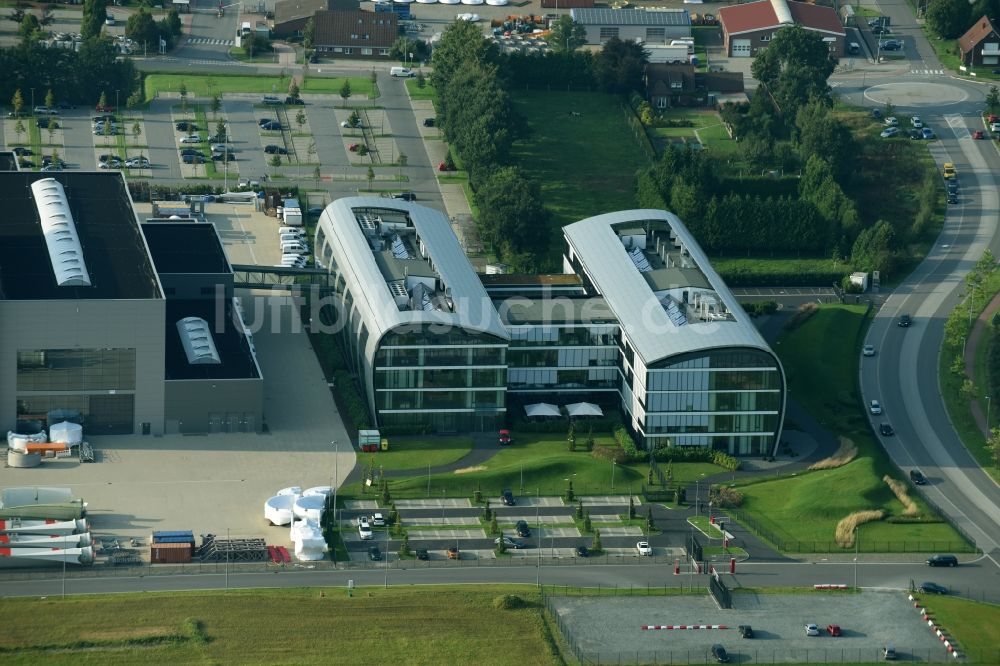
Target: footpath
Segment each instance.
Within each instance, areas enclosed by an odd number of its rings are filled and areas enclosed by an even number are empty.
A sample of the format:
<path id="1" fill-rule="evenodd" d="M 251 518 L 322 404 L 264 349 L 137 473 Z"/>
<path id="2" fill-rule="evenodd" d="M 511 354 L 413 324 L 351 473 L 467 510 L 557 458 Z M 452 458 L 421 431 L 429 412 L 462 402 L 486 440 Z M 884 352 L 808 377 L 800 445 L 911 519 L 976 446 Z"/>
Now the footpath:
<path id="1" fill-rule="evenodd" d="M 1000 294 L 997 294 L 990 302 L 975 321 L 965 346 L 964 360 L 966 376 L 974 377 L 976 353 L 979 347 L 984 341 L 984 336 L 988 333 L 991 320 L 994 314 L 1000 307 Z M 976 400 L 971 402 L 971 410 L 977 425 L 978 430 L 986 436 L 988 435 L 988 429 L 984 412 L 980 403 Z"/>

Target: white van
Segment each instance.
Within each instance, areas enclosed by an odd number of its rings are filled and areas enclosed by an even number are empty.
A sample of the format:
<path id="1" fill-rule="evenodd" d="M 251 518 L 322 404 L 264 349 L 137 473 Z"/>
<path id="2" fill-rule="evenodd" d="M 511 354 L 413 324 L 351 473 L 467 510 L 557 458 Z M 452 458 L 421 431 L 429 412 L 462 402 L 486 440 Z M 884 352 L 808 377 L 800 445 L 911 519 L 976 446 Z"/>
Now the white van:
<path id="1" fill-rule="evenodd" d="M 283 226 L 278 229 L 279 236 L 281 234 L 296 234 L 301 237 L 305 237 L 306 233 L 302 228 L 298 227 Z"/>
<path id="2" fill-rule="evenodd" d="M 304 235 L 300 234 L 290 233 L 283 233 L 279 235 L 279 242 L 293 242 L 304 243 Z"/>
<path id="3" fill-rule="evenodd" d="M 284 245 L 283 243 L 282 250 L 282 255 L 300 255 L 309 253 L 307 248 L 299 244 L 292 244 Z"/>
<path id="4" fill-rule="evenodd" d="M 308 250 L 308 245 L 305 240 L 299 239 L 290 239 L 286 240 L 281 240 L 279 245 L 283 248 L 290 245 L 305 248 Z"/>
<path id="5" fill-rule="evenodd" d="M 391 67 L 390 72 L 391 77 L 399 77 L 406 78 L 413 77 L 414 73 L 408 68 L 402 67 Z"/>

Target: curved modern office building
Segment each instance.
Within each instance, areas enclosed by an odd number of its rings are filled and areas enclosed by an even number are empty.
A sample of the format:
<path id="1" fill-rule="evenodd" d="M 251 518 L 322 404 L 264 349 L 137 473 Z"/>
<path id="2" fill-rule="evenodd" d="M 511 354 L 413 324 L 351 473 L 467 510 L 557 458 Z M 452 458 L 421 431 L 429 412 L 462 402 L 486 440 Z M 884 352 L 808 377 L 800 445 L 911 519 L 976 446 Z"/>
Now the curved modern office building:
<path id="1" fill-rule="evenodd" d="M 455 237 L 448 218 L 440 212 L 401 200 L 375 197 L 353 197 L 336 200 L 321 214 L 315 238 L 316 261 L 335 276 L 335 302 L 324 309 L 324 324 L 333 326 L 340 334 L 347 361 L 360 380 L 377 426 L 422 426 L 436 431 L 489 430 L 502 426 L 506 410 L 507 369 L 506 354 L 509 337 L 481 283 Z"/>
<path id="2" fill-rule="evenodd" d="M 621 406 L 633 431 L 649 446 L 702 446 L 739 455 L 764 455 L 772 453 L 779 441 L 785 408 L 786 382 L 781 364 L 714 269 L 683 223 L 673 214 L 660 210 L 630 210 L 595 216 L 565 227 L 566 250 L 564 270 L 578 274 L 588 295 L 601 297 L 620 323 L 618 338 Z"/>

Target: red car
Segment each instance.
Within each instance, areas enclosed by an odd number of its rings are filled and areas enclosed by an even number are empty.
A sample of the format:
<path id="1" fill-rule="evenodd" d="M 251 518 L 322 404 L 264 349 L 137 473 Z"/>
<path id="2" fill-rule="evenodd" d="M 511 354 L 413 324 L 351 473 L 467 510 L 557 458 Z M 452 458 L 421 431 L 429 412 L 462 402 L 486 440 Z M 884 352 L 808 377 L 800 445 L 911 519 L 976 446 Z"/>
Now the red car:
<path id="1" fill-rule="evenodd" d="M 842 635 L 841 628 L 836 624 L 831 624 L 827 626 L 827 631 L 830 636 L 834 637 L 838 637 Z"/>
<path id="2" fill-rule="evenodd" d="M 105 113 L 112 113 L 116 111 L 114 105 L 104 104 L 105 105 L 97 104 L 95 107 L 95 111 Z"/>
<path id="3" fill-rule="evenodd" d="M 449 171 L 453 171 L 456 169 L 453 167 L 449 168 L 449 167 L 445 162 L 441 162 L 438 166 L 438 171 L 445 172 Z"/>
<path id="4" fill-rule="evenodd" d="M 349 145 L 349 151 L 353 152 L 357 152 L 359 150 L 360 144 L 356 143 L 354 143 Z"/>
<path id="5" fill-rule="evenodd" d="M 510 431 L 506 429 L 500 429 L 498 436 L 499 445 L 502 446 L 510 445 L 512 442 Z"/>
<path id="6" fill-rule="evenodd" d="M 981 130 L 975 130 L 973 134 L 973 138 L 976 139 L 984 139 L 985 135 L 983 131 Z"/>
<path id="7" fill-rule="evenodd" d="M 1000 121 L 1000 116 L 999 116 L 995 114 L 990 114 L 987 119 L 988 123 L 992 123 Z"/>

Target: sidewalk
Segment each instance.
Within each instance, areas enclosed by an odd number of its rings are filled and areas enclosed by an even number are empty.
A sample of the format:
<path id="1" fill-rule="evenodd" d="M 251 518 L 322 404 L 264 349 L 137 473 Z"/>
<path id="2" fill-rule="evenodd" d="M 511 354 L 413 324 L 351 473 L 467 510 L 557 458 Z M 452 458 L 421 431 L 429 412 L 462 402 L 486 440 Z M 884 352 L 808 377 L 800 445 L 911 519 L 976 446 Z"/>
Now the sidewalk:
<path id="1" fill-rule="evenodd" d="M 966 377 L 973 377 L 975 372 L 975 359 L 978 347 L 989 330 L 989 323 L 993 315 L 1000 307 L 1000 294 L 996 294 L 974 323 L 965 346 L 964 357 Z M 977 425 L 978 430 L 988 436 L 986 418 L 978 399 L 971 402 L 971 403 L 971 410 Z"/>

